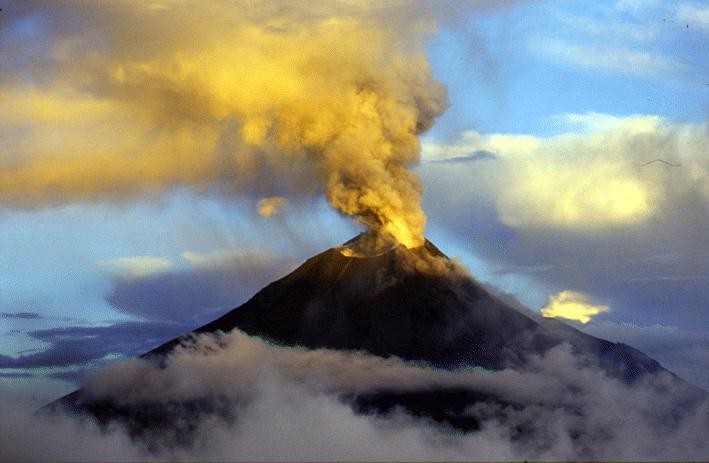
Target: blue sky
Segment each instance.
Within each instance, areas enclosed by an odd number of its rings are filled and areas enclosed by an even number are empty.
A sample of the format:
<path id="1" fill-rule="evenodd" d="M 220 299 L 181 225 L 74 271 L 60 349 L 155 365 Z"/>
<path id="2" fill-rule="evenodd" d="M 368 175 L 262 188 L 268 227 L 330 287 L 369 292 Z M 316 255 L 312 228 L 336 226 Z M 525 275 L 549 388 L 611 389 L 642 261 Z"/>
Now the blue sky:
<path id="1" fill-rule="evenodd" d="M 701 2 L 618 1 L 570 2 L 518 2 L 502 7 L 465 8 L 455 16 L 442 15 L 435 31 L 426 38 L 424 49 L 434 78 L 447 85 L 450 106 L 423 137 L 422 161 L 415 171 L 424 181 L 423 207 L 428 217 L 427 236 L 445 252 L 461 259 L 478 279 L 514 297 L 535 312 L 550 302 L 550 297 L 568 289 L 589 307 L 607 307 L 585 325 L 569 321 L 592 334 L 637 346 L 695 384 L 708 388 L 709 336 L 709 247 L 709 150 L 707 120 L 709 109 L 709 9 Z M 153 343 L 181 333 L 240 303 L 266 283 L 286 273 L 305 258 L 349 239 L 362 228 L 334 211 L 319 194 L 295 194 L 281 213 L 267 218 L 256 213 L 261 190 L 218 194 L 210 190 L 175 187 L 156 194 L 63 201 L 61 187 L 53 193 L 59 199 L 31 205 L 0 202 L 0 382 L 34 391 L 38 401 L 72 389 L 78 375 L 119 355 L 136 355 Z M 71 48 L 72 28 L 91 16 L 72 6 L 63 10 L 62 29 L 48 19 L 52 8 L 17 8 L 14 2 L 2 2 L 0 56 L 12 65 L 0 73 L 0 90 L 43 88 L 52 77 L 34 73 L 49 49 Z M 22 137 L 11 122 L 17 103 L 1 95 L 4 146 L 0 151 L 0 174 L 22 160 L 23 135 L 51 127 L 51 118 L 23 126 Z M 112 345 L 108 326 L 136 334 Z M 178 302 L 189 293 L 205 301 L 192 309 Z M 81 73 L 60 76 L 82 90 Z M 67 348 L 87 354 L 67 361 Z M 659 157 L 678 167 L 658 163 L 642 165 Z M 90 347 L 103 338 L 108 349 Z M 161 309 L 161 300 L 177 309 Z"/>

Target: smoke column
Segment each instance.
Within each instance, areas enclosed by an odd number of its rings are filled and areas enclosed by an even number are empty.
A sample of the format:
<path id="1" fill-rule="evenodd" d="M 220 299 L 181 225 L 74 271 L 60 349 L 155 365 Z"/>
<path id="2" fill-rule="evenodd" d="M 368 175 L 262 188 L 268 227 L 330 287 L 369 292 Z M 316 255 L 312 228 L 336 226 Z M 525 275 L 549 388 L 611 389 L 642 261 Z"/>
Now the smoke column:
<path id="1" fill-rule="evenodd" d="M 365 2 L 320 2 L 316 5 L 293 2 L 123 2 L 29 1 L 11 7 L 2 21 L 5 31 L 33 21 L 30 36 L 14 35 L 0 42 L 0 59 L 10 64 L 0 74 L 0 137 L 5 140 L 0 163 L 0 206 L 29 209 L 79 201 L 123 200 L 158 195 L 177 187 L 259 197 L 274 196 L 268 181 L 288 186 L 289 194 L 323 194 L 334 208 L 385 236 L 390 235 L 409 248 L 422 244 L 426 218 L 420 206 L 421 182 L 409 169 L 419 161 L 419 134 L 429 128 L 447 105 L 445 86 L 433 80 L 420 43 L 433 25 L 416 19 L 385 20 L 380 13 L 394 7 L 374 7 Z M 36 43 L 46 41 L 46 50 L 38 52 Z"/>

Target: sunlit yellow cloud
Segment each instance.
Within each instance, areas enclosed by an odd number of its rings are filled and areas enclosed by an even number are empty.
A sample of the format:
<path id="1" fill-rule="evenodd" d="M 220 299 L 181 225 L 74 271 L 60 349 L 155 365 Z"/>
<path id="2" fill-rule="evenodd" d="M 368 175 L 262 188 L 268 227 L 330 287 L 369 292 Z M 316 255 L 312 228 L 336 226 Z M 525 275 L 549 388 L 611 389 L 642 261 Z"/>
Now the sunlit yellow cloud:
<path id="1" fill-rule="evenodd" d="M 237 7 L 229 2 L 206 2 L 197 8 L 190 2 L 32 2 L 55 34 L 50 57 L 34 57 L 34 68 L 3 71 L 0 113 L 2 139 L 11 153 L 0 160 L 0 205 L 29 208 L 69 202 L 152 196 L 177 186 L 233 192 L 267 188 L 259 182 L 275 175 L 291 180 L 291 187 L 311 193 L 321 191 L 336 209 L 371 227 L 387 231 L 409 247 L 422 243 L 426 219 L 420 206 L 421 188 L 418 178 L 408 170 L 419 158 L 419 136 L 447 106 L 445 87 L 432 79 L 420 44 L 427 22 L 412 18 L 386 22 L 377 16 L 384 10 L 372 2 L 322 2 L 305 8 L 276 1 L 257 1 Z M 33 85 L 19 84 L 31 73 L 38 73 Z M 67 17 L 76 17 L 70 24 L 61 22 Z"/>
<path id="2" fill-rule="evenodd" d="M 709 202 L 709 144 L 706 124 L 674 124 L 656 116 L 617 117 L 601 114 L 565 114 L 554 121 L 564 130 L 561 134 L 545 138 L 526 135 L 482 134 L 467 131 L 458 143 L 451 145 L 426 145 L 424 154 L 431 159 L 451 158 L 479 150 L 494 153 L 496 160 L 487 161 L 485 178 L 476 178 L 476 167 L 470 168 L 471 184 L 484 183 L 491 191 L 501 223 L 518 228 L 555 228 L 571 230 L 593 231 L 648 223 L 662 214 L 664 208 L 674 207 L 669 199 L 684 191 L 691 196 L 699 193 Z M 656 159 L 662 159 L 674 165 L 646 163 Z"/>
<path id="3" fill-rule="evenodd" d="M 565 290 L 555 295 L 551 295 L 546 305 L 539 310 L 542 316 L 549 318 L 561 318 L 578 321 L 584 324 L 588 323 L 592 318 L 599 314 L 609 310 L 608 306 L 592 304 L 586 295 L 570 290 Z"/>

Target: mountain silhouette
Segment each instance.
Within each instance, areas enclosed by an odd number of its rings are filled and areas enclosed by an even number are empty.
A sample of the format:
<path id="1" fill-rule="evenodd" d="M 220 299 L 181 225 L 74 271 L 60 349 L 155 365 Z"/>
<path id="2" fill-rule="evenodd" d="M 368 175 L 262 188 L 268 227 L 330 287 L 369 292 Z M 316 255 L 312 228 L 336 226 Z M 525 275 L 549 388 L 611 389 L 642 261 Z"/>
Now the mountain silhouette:
<path id="1" fill-rule="evenodd" d="M 159 361 L 194 334 L 226 332 L 236 329 L 281 345 L 367 352 L 374 355 L 421 362 L 437 368 L 454 369 L 474 366 L 492 370 L 522 367 L 530 355 L 542 355 L 562 343 L 570 345 L 573 352 L 603 369 L 607 374 L 631 385 L 649 374 L 664 370 L 659 363 L 632 347 L 595 338 L 557 320 L 543 319 L 523 309 L 517 309 L 497 298 L 430 242 L 413 249 L 378 241 L 366 232 L 340 247 L 332 248 L 309 259 L 293 272 L 268 285 L 239 307 L 186 335 L 166 342 L 141 357 Z M 461 416 L 460 411 L 477 401 L 500 401 L 495 396 L 461 388 L 439 388 L 431 390 L 407 392 L 381 390 L 364 396 L 348 397 L 356 411 L 362 413 L 386 413 L 397 408 L 466 430 L 478 429 L 474 419 Z M 158 429 L 175 422 L 172 416 L 177 408 L 193 417 L 202 413 L 229 414 L 224 407 L 203 401 L 171 405 L 170 409 L 154 404 L 142 404 L 138 407 L 119 406 L 108 401 L 92 402 L 79 390 L 55 402 L 74 411 L 91 414 L 103 423 L 118 419 L 128 422 L 136 435 L 150 428 Z"/>

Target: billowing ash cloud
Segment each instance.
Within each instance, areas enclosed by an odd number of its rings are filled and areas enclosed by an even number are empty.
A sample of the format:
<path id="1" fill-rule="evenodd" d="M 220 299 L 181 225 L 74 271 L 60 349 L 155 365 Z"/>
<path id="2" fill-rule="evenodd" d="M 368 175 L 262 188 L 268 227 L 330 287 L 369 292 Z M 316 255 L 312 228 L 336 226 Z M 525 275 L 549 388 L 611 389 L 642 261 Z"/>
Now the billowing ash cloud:
<path id="1" fill-rule="evenodd" d="M 113 200 L 154 195 L 178 187 L 262 196 L 323 192 L 332 206 L 372 228 L 384 230 L 406 245 L 421 244 L 426 218 L 420 206 L 421 187 L 418 178 L 408 170 L 419 158 L 419 136 L 447 106 L 445 86 L 433 80 L 420 41 L 433 26 L 412 13 L 415 9 L 404 1 L 402 18 L 392 22 L 392 4 L 385 8 L 358 2 L 323 2 L 318 5 L 264 1 L 242 3 L 209 2 L 198 7 L 188 2 L 145 2 L 136 0 L 114 3 L 27 1 L 3 11 L 0 57 L 7 65 L 1 73 L 0 133 L 9 156 L 0 161 L 0 202 L 7 207 L 31 208 L 76 201 Z"/>
<path id="2" fill-rule="evenodd" d="M 109 398 L 119 404 L 160 403 L 173 407 L 179 402 L 194 400 L 217 404 L 222 413 L 175 415 L 173 423 L 189 420 L 195 425 L 191 438 L 176 445 L 169 434 L 149 434 L 141 440 L 128 441 L 118 425 L 100 433 L 85 423 L 77 438 L 102 443 L 115 442 L 111 448 L 120 460 L 134 458 L 136 454 L 155 459 L 262 460 L 413 460 L 632 459 L 702 459 L 709 450 L 705 437 L 709 427 L 709 402 L 668 375 L 659 375 L 632 386 L 607 377 L 603 372 L 574 357 L 566 346 L 559 346 L 542 357 L 531 357 L 521 370 L 486 371 L 482 369 L 440 370 L 392 358 L 384 359 L 363 353 L 278 347 L 236 331 L 225 335 L 203 335 L 176 349 L 161 368 L 141 359 L 116 364 L 88 379 L 84 389 L 94 398 Z M 352 397 L 385 390 L 414 391 L 461 387 L 496 395 L 502 402 L 484 401 L 460 412 L 481 422 L 479 431 L 460 434 L 425 418 L 414 417 L 401 410 L 375 415 L 354 414 Z M 36 417 L 24 422 L 8 436 L 0 433 L 0 448 L 11 456 L 29 458 L 49 445 L 31 446 L 31 433 L 23 434 L 24 454 L 11 439 L 25 425 L 39 426 L 50 435 L 45 440 L 62 449 L 56 436 L 73 423 L 54 416 L 54 429 L 43 424 L 48 418 Z M 90 458 L 97 445 L 87 445 L 83 458 Z M 684 400 L 694 401 L 692 410 L 680 405 Z"/>

